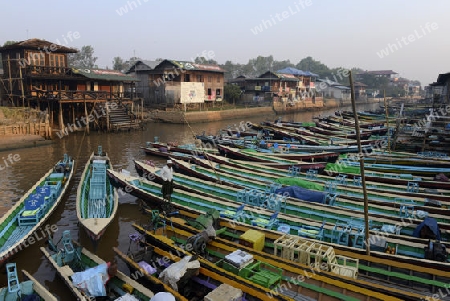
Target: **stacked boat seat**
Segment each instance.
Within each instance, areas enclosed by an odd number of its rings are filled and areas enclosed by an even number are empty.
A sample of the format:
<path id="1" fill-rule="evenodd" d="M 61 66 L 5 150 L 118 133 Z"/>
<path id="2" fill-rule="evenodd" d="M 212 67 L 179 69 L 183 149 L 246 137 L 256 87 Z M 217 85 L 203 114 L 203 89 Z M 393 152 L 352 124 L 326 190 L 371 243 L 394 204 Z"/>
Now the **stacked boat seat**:
<path id="1" fill-rule="evenodd" d="M 29 196 L 25 201 L 24 209 L 20 212 L 18 220 L 19 226 L 26 226 L 33 225 L 37 224 L 40 219 L 45 213 L 46 204 L 45 201 L 45 195 L 36 193 Z"/>
<path id="2" fill-rule="evenodd" d="M 64 173 L 52 173 L 46 180 L 44 186 L 50 186 L 51 190 L 55 195 L 59 195 L 59 193 L 61 192 L 62 184 L 63 180 L 64 182 Z"/>

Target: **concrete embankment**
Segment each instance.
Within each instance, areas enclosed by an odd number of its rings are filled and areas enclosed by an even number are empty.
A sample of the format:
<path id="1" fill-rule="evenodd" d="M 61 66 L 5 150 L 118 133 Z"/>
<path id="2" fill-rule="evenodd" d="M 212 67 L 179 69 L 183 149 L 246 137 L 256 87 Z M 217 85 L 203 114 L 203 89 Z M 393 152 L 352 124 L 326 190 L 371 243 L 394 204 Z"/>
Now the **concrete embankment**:
<path id="1" fill-rule="evenodd" d="M 173 111 L 157 111 L 151 113 L 151 117 L 154 121 L 158 122 L 175 123 L 205 123 L 214 121 L 241 118 L 252 116 L 269 117 L 269 116 L 273 117 L 275 114 L 272 107 L 258 107 L 254 108 L 232 109 L 227 110 L 215 111 L 197 111 L 193 112 Z"/>

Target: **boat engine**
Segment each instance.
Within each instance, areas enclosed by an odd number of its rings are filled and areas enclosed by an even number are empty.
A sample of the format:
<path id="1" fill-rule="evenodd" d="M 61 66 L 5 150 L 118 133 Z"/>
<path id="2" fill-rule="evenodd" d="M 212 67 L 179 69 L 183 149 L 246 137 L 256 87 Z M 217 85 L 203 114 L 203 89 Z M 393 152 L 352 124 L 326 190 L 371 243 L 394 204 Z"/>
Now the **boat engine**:
<path id="1" fill-rule="evenodd" d="M 216 236 L 215 231 L 215 229 L 211 226 L 210 225 L 207 229 L 199 233 L 188 238 L 185 245 L 185 250 L 189 252 L 200 254 L 204 254 L 206 249 L 206 245 Z"/>

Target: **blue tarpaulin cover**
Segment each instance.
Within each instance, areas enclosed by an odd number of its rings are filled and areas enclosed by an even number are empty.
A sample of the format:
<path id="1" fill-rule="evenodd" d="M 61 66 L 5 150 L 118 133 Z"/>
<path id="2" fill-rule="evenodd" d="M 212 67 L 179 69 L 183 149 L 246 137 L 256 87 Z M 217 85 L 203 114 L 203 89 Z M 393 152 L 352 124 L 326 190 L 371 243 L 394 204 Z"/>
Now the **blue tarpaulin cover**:
<path id="1" fill-rule="evenodd" d="M 310 190 L 296 186 L 289 186 L 287 187 L 282 188 L 275 190 L 276 195 L 277 194 L 279 193 L 283 195 L 287 194 L 291 197 L 293 197 L 310 202 L 324 203 L 324 199 L 325 193 Z"/>
<path id="2" fill-rule="evenodd" d="M 434 218 L 426 217 L 423 222 L 418 225 L 414 231 L 413 234 L 414 237 L 420 237 L 420 232 L 424 226 L 428 226 L 431 231 L 435 234 L 436 238 L 436 240 L 441 240 L 441 237 L 439 228 L 437 222 Z"/>

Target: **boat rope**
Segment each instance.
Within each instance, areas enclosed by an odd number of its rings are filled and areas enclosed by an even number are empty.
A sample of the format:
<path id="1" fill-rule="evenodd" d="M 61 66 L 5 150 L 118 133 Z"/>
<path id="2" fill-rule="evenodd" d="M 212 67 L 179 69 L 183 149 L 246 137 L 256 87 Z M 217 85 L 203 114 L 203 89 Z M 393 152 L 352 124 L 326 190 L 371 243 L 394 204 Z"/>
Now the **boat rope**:
<path id="1" fill-rule="evenodd" d="M 211 161 L 208 155 L 206 155 L 206 152 L 204 148 L 203 147 L 203 141 L 200 145 L 201 152 L 202 151 L 205 155 L 205 156 L 215 175 L 219 183 L 220 181 L 221 183 L 220 175 L 218 174 L 214 165 Z M 196 139 L 196 135 L 193 129 L 187 120 L 185 114 L 186 113 L 181 110 L 180 111 L 183 117 L 184 121 L 188 127 L 191 132 L 194 139 Z M 197 148 L 197 144 L 194 142 L 195 147 Z"/>

